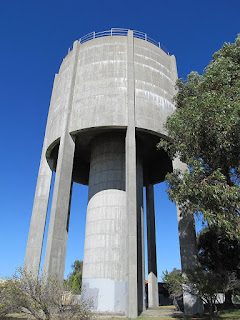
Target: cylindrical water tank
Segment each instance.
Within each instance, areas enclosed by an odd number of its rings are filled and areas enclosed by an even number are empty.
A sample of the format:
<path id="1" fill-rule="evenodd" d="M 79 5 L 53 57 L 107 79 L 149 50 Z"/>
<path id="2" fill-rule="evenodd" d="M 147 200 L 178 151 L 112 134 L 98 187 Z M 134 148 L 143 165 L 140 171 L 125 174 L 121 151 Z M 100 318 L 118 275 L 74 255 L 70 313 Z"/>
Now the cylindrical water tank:
<path id="1" fill-rule="evenodd" d="M 55 77 L 45 136 L 42 156 L 25 261 L 26 269 L 38 272 L 40 260 L 51 176 L 50 167 L 56 174 L 45 259 L 44 270 L 47 275 L 57 275 L 58 279 L 63 279 L 67 243 L 71 182 L 89 185 L 89 189 L 83 273 L 83 282 L 85 293 L 92 300 L 94 309 L 98 311 L 122 312 L 135 318 L 137 310 L 143 310 L 145 293 L 143 210 L 143 186 L 163 181 L 167 172 L 172 171 L 172 162 L 163 150 L 157 152 L 156 145 L 160 137 L 168 139 L 164 125 L 168 116 L 175 110 L 172 100 L 175 93 L 174 85 L 177 78 L 177 72 L 175 58 L 169 55 L 157 44 L 145 35 L 135 31 L 118 29 L 110 33 L 94 34 L 85 38 L 86 42 L 76 41 L 72 49 L 62 62 L 59 72 Z"/>

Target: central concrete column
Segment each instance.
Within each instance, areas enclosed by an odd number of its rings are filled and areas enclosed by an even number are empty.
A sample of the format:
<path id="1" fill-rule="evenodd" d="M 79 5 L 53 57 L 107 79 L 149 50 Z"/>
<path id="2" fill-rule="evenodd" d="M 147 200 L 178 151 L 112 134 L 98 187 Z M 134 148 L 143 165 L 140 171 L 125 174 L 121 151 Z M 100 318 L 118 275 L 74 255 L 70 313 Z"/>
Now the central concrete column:
<path id="1" fill-rule="evenodd" d="M 179 206 L 177 204 L 178 227 L 179 235 L 180 250 L 182 271 L 183 273 L 188 270 L 192 270 L 198 265 L 196 237 L 194 215 L 189 210 L 187 202 L 185 205 Z M 203 314 L 203 306 L 202 302 L 192 295 L 186 292 L 183 293 L 184 307 L 184 313 L 192 315 L 197 314 Z M 173 170 L 179 170 L 183 173 L 188 170 L 188 166 L 177 158 L 173 160 Z"/>
<path id="2" fill-rule="evenodd" d="M 149 308 L 154 308 L 159 306 L 158 284 L 157 271 L 156 245 L 155 224 L 155 220 L 154 197 L 154 188 L 152 184 L 146 183 L 146 196 L 147 218 L 147 228 L 148 250 L 148 304 Z"/>
<path id="3" fill-rule="evenodd" d="M 92 301 L 93 305 L 93 310 L 103 312 L 125 312 L 125 296 L 127 287 L 126 274 L 126 269 L 127 257 L 126 252 L 127 230 L 126 203 L 125 180 L 125 139 L 124 135 L 111 133 L 111 135 L 107 134 L 95 138 L 91 147 L 91 160 L 90 165 L 89 188 L 85 240 L 83 271 L 83 278 L 84 296 Z"/>

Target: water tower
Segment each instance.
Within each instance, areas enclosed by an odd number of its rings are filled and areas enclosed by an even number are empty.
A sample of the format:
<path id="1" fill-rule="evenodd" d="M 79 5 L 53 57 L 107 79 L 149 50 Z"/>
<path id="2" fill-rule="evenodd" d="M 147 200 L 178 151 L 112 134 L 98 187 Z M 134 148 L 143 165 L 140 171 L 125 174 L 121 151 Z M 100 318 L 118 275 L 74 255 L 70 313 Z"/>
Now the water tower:
<path id="1" fill-rule="evenodd" d="M 25 259 L 25 269 L 37 275 L 39 270 L 52 173 L 56 172 L 44 265 L 44 272 L 48 275 L 63 279 L 67 244 L 72 184 L 79 183 L 89 186 L 85 239 L 83 274 L 83 281 L 85 296 L 92 298 L 94 310 L 104 312 L 121 312 L 133 319 L 145 308 L 144 228 L 143 217 L 143 187 L 146 187 L 146 198 L 148 253 L 148 291 L 149 307 L 158 306 L 158 290 L 156 256 L 154 202 L 153 185 L 164 181 L 166 173 L 176 168 L 185 170 L 186 166 L 178 160 L 172 162 L 163 150 L 157 152 L 156 145 L 160 138 L 169 139 L 164 127 L 167 117 L 173 113 L 175 108 L 172 101 L 177 73 L 175 57 L 168 54 L 160 44 L 140 32 L 124 29 L 112 29 L 104 32 L 90 34 L 73 43 L 73 47 L 63 61 L 54 82 L 45 135 Z M 179 229 L 182 270 L 193 268 L 196 262 L 196 245 L 193 218 L 190 213 L 178 210 Z M 193 297 L 185 295 L 184 305 L 187 313 L 195 313 L 195 302 Z"/>

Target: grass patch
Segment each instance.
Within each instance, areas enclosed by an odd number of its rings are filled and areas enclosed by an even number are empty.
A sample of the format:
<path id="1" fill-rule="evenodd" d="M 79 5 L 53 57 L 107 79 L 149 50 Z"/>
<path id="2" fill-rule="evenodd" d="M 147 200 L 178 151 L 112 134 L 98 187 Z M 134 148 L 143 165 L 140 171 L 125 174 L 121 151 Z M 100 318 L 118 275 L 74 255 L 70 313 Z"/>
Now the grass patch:
<path id="1" fill-rule="evenodd" d="M 150 317 L 146 317 L 140 316 L 136 319 L 141 320 L 175 320 L 177 319 L 169 316 Z"/>
<path id="2" fill-rule="evenodd" d="M 227 311 L 223 311 L 216 315 L 214 319 L 219 320 L 240 320 L 240 310 L 229 310 Z M 201 316 L 203 317 L 198 316 L 194 317 L 187 316 L 181 315 L 183 316 L 177 316 L 177 318 L 189 320 L 208 320 L 210 319 L 209 315 L 205 314 L 207 315 Z M 159 318 L 159 320 L 161 319 L 161 320 L 165 318 Z M 176 319 L 176 317 L 170 319 Z"/>
<path id="3" fill-rule="evenodd" d="M 6 316 L 0 317 L 1 320 L 12 320 L 27 319 L 34 319 L 34 318 L 30 316 L 23 313 L 16 313 L 14 314 L 10 314 Z"/>
<path id="4" fill-rule="evenodd" d="M 219 314 L 219 319 L 229 320 L 233 319 L 231 320 L 240 320 L 240 310 L 231 310 L 229 311 L 221 312 L 220 316 Z"/>
<path id="5" fill-rule="evenodd" d="M 181 315 L 171 317 L 173 316 L 161 316 L 155 317 L 149 316 L 140 316 L 136 319 L 139 320 L 175 320 L 179 319 L 190 320 L 209 320 L 209 316 L 207 315 L 206 315 L 202 317 L 192 317 Z M 217 315 L 215 319 L 218 320 L 240 320 L 240 310 L 230 310 L 226 311 L 223 311 L 219 314 Z M 34 318 L 25 314 L 11 314 L 9 315 L 4 317 L 0 317 L 0 320 L 9 320 L 30 319 L 34 319 Z M 105 316 L 98 317 L 96 314 L 93 318 L 93 320 L 114 320 L 127 319 L 123 317 L 103 317 Z M 174 307 L 172 306 L 169 306 L 165 307 L 161 307 L 160 309 L 164 310 L 165 309 L 174 311 Z"/>

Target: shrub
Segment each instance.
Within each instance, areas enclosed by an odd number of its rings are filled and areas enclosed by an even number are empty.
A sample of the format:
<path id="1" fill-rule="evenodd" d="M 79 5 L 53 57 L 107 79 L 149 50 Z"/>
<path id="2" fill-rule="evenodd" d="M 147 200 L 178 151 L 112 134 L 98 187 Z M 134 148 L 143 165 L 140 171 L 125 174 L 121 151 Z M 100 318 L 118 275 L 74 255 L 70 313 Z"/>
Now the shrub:
<path id="1" fill-rule="evenodd" d="M 23 269 L 19 269 L 13 277 L 4 283 L 4 288 L 1 292 L 3 309 L 2 313 L 5 314 L 13 311 L 8 306 L 8 304 L 13 306 L 14 310 L 20 310 L 25 313 L 31 315 L 37 320 L 68 319 L 73 319 L 88 320 L 90 317 L 90 307 L 88 303 L 84 301 L 75 299 L 70 295 L 68 299 L 66 299 L 66 292 L 63 284 L 57 280 L 42 276 L 37 278 L 33 274 L 25 272 Z"/>

